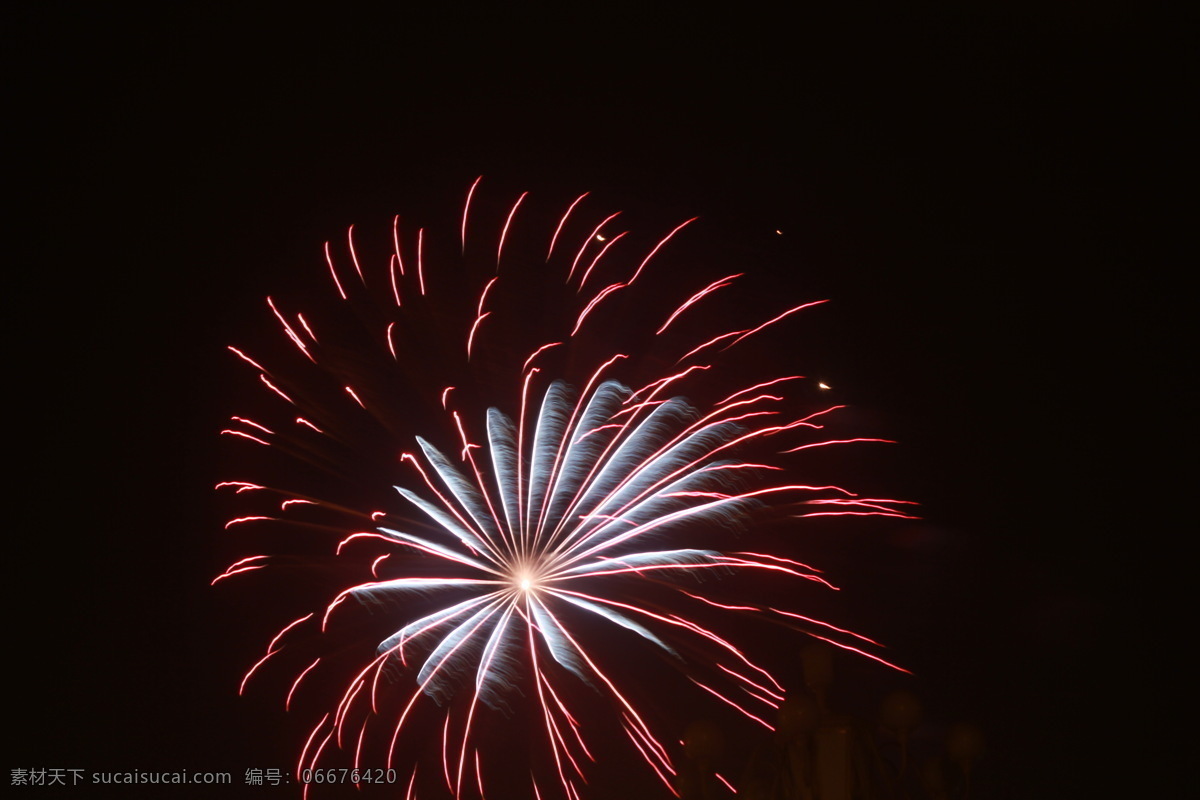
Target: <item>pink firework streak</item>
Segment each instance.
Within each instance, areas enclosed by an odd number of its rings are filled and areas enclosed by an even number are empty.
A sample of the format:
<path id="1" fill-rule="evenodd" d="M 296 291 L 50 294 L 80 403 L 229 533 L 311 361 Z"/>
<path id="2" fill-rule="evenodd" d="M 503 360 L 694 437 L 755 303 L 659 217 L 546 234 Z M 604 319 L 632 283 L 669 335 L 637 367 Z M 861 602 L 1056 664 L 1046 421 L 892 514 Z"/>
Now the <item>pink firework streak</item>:
<path id="1" fill-rule="evenodd" d="M 741 310 L 746 318 L 716 329 L 704 320 L 739 318 L 719 303 L 743 274 L 684 282 L 648 280 L 688 234 L 692 220 L 669 226 L 644 241 L 614 228 L 619 215 L 588 209 L 595 199 L 583 194 L 538 230 L 525 193 L 498 210 L 480 209 L 477 179 L 448 240 L 397 219 L 377 254 L 352 234 L 322 253 L 332 285 L 327 314 L 303 314 L 288 300 L 267 299 L 281 335 L 271 355 L 229 347 L 264 398 L 259 416 L 236 415 L 222 432 L 234 446 L 281 453 L 303 467 L 289 492 L 247 474 L 217 485 L 239 504 L 226 526 L 247 548 L 214 582 L 224 586 L 297 566 L 297 553 L 271 556 L 295 537 L 298 552 L 330 568 L 325 600 L 290 617 L 241 681 L 243 688 L 274 675 L 288 706 L 303 714 L 306 692 L 320 698 L 296 770 L 306 787 L 331 770 L 361 789 L 383 780 L 397 796 L 586 798 L 593 765 L 620 744 L 667 797 L 677 793 L 672 735 L 644 675 L 666 670 L 676 702 L 714 705 L 754 729 L 770 730 L 785 690 L 769 665 L 726 633 L 758 624 L 812 637 L 892 667 L 871 639 L 803 614 L 744 597 L 740 573 L 822 591 L 833 587 L 819 571 L 782 553 L 748 552 L 738 531 L 768 518 L 790 527 L 806 516 L 907 517 L 907 503 L 786 477 L 824 447 L 885 440 L 823 437 L 822 428 L 839 407 L 805 407 L 793 394 L 810 384 L 800 375 L 769 371 L 728 383 L 729 350 L 747 351 L 823 300 Z M 666 293 L 662 307 L 646 299 Z"/>

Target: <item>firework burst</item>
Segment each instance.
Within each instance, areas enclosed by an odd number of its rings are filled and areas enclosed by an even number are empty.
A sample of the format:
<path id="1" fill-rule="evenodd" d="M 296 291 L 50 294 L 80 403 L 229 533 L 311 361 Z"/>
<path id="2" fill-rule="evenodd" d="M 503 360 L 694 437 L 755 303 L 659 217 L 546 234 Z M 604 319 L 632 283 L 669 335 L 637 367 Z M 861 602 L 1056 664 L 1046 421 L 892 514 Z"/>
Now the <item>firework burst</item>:
<path id="1" fill-rule="evenodd" d="M 755 617 L 885 662 L 867 638 L 781 607 L 732 601 L 717 593 L 739 572 L 829 586 L 816 569 L 783 555 L 735 549 L 736 529 L 763 514 L 781 518 L 839 515 L 907 516 L 900 501 L 859 496 L 842 487 L 769 480 L 784 473 L 780 456 L 827 445 L 883 440 L 820 438 L 829 406 L 789 415 L 789 391 L 805 384 L 799 375 L 764 375 L 730 387 L 719 365 L 724 354 L 822 300 L 774 309 L 742 328 L 715 331 L 702 321 L 740 273 L 692 287 L 663 284 L 674 297 L 664 308 L 642 302 L 656 262 L 693 219 L 665 231 L 630 257 L 633 235 L 615 229 L 618 215 L 588 214 L 585 194 L 548 225 L 541 243 L 515 233 L 526 194 L 495 216 L 494 235 L 474 240 L 477 180 L 469 189 L 453 246 L 393 220 L 390 253 L 367 255 L 350 229 L 344 246 L 325 245 L 326 266 L 336 296 L 361 324 L 361 340 L 267 298 L 293 354 L 267 359 L 230 347 L 274 400 L 266 418 L 235 417 L 224 435 L 289 455 L 288 463 L 305 465 L 304 491 L 269 489 L 266 481 L 224 481 L 219 486 L 247 501 L 227 529 L 276 532 L 270 547 L 321 540 L 341 582 L 319 608 L 285 625 L 241 683 L 289 659 L 295 671 L 285 703 L 315 684 L 338 680 L 343 688 L 308 736 L 296 773 L 303 782 L 397 783 L 400 795 L 488 796 L 490 776 L 508 767 L 525 785 L 499 792 L 583 798 L 600 735 L 621 740 L 668 793 L 676 791 L 672 748 L 638 698 L 646 693 L 629 676 L 629 662 L 667 663 L 694 693 L 768 730 L 785 691 L 772 672 L 721 632 L 730 620 Z M 495 721 L 520 717 L 524 763 L 514 770 L 504 745 L 494 741 Z M 213 581 L 296 564 L 295 555 L 248 555 Z M 678 394 L 686 386 L 717 400 L 693 404 Z M 351 771 L 322 771 L 322 765 L 340 759 Z M 462 265 L 458 272 L 427 265 L 449 259 Z M 354 645 L 372 635 L 373 658 Z M 657 367 L 652 380 L 632 380 L 649 365 Z"/>

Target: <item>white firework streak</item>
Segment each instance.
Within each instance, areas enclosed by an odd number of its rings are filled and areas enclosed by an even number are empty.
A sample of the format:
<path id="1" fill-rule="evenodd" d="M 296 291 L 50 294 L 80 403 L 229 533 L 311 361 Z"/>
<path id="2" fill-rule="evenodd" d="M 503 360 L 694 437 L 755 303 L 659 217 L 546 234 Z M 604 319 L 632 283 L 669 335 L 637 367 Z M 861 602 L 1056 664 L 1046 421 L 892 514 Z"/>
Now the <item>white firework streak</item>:
<path id="1" fill-rule="evenodd" d="M 465 714 L 444 716 L 440 770 L 444 784 L 455 797 L 484 795 L 480 744 L 473 728 L 480 707 L 502 708 L 519 673 L 536 688 L 537 712 L 562 796 L 580 799 L 592 753 L 557 675 L 568 672 L 609 697 L 632 747 L 672 794 L 675 771 L 662 738 L 585 645 L 586 629 L 565 620 L 589 617 L 629 633 L 687 669 L 688 659 L 672 642 L 706 647 L 726 686 L 712 686 L 688 675 L 698 688 L 767 730 L 785 690 L 770 672 L 717 632 L 694 619 L 637 602 L 637 585 L 652 586 L 730 614 L 755 614 L 901 670 L 847 640 L 879 646 L 863 636 L 796 613 L 764 606 L 723 604 L 700 593 L 697 581 L 678 580 L 714 572 L 757 571 L 829 585 L 814 568 L 778 555 L 682 547 L 694 527 L 726 528 L 765 504 L 822 506 L 798 516 L 865 515 L 908 518 L 897 499 L 863 498 L 837 486 L 770 484 L 736 491 L 730 476 L 761 476 L 780 467 L 739 461 L 734 453 L 742 444 L 790 432 L 820 429 L 830 407 L 789 422 L 777 423 L 780 388 L 801 376 L 781 376 L 739 389 L 704 413 L 667 391 L 711 366 L 689 362 L 701 352 L 723 341 L 726 349 L 814 303 L 805 303 L 772 316 L 756 327 L 724 333 L 694 347 L 678 360 L 679 370 L 635 391 L 607 376 L 626 355 L 616 353 L 594 370 L 578 394 L 564 380 L 550 380 L 537 403 L 529 403 L 541 354 L 565 342 L 545 343 L 523 361 L 519 412 L 515 421 L 493 406 L 485 414 L 486 446 L 471 441 L 460 413 L 448 406 L 453 386 L 440 390 L 440 401 L 461 441 L 457 459 L 417 436 L 417 452 L 401 455 L 421 478 L 417 485 L 393 487 L 427 522 L 380 525 L 342 537 L 337 552 L 354 540 L 373 539 L 389 549 L 370 563 L 373 580 L 345 588 L 320 613 L 300 617 L 281 630 L 243 679 L 242 686 L 302 627 L 335 625 L 346 602 L 400 608 L 406 598 L 451 598 L 431 612 L 408 619 L 378 644 L 376 657 L 348 683 L 336 708 L 313 728 L 296 771 L 316 770 L 329 745 L 353 751 L 354 767 L 360 770 L 368 724 L 375 717 L 389 729 L 388 767 L 422 697 L 445 703 L 466 690 Z M 601 230 L 616 214 L 597 225 L 576 251 L 566 277 L 578 294 L 619 235 L 600 246 Z M 612 282 L 585 301 L 569 335 L 575 336 L 601 302 L 634 284 L 652 258 L 690 219 L 661 239 L 625 281 Z M 389 717 L 378 706 L 378 691 L 385 675 L 412 668 L 416 681 L 400 714 Z M 311 363 L 319 363 L 323 349 L 303 315 L 294 322 L 268 300 L 287 337 Z M 398 310 L 413 274 L 404 270 L 398 220 L 387 285 Z M 422 575 L 378 579 L 392 552 L 420 553 L 426 563 Z M 711 282 L 662 317 L 657 335 L 703 300 L 733 282 L 739 274 Z M 274 430 L 241 416 L 222 433 L 270 447 L 278 439 Z M 498 277 L 492 277 L 481 292 L 465 343 L 468 361 L 490 313 L 485 307 Z M 262 384 L 293 407 L 304 403 L 256 361 L 232 346 L 231 351 L 259 372 Z M 270 556 L 254 555 L 238 560 L 213 581 L 270 567 Z M 367 516 L 311 497 L 286 493 L 279 511 L 310 506 Z M 415 277 L 420 298 L 426 294 L 423 229 L 416 234 Z M 325 254 L 338 294 L 345 301 L 352 282 L 339 272 L 327 244 Z M 508 211 L 494 256 L 499 270 L 510 226 L 525 194 Z M 570 216 L 586 195 L 579 196 L 559 221 L 547 252 L 552 256 Z M 231 481 L 218 485 L 242 493 L 274 493 L 255 482 Z M 864 438 L 806 442 L 783 453 L 827 445 L 885 440 Z M 282 518 L 256 513 L 232 519 L 225 527 Z M 366 285 L 351 231 L 347 244 L 358 280 Z M 325 425 L 296 417 L 309 436 L 325 436 Z M 465 251 L 468 214 L 479 180 L 469 190 L 461 224 Z M 382 337 L 393 360 L 397 357 L 393 320 Z M 345 392 L 365 412 L 373 402 L 346 385 Z M 301 683 L 321 659 L 299 673 L 288 694 L 288 704 Z M 416 766 L 405 782 L 414 797 Z M 447 575 L 431 578 L 429 568 L 443 566 Z M 535 796 L 544 790 L 531 775 Z"/>

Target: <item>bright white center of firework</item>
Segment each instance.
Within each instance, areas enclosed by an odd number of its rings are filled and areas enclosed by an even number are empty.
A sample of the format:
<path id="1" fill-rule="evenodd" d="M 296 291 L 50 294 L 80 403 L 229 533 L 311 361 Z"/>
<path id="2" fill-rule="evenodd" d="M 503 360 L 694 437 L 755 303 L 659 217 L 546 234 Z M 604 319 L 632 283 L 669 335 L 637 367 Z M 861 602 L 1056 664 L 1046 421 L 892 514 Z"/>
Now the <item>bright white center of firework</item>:
<path id="1" fill-rule="evenodd" d="M 538 578 L 535 572 L 526 566 L 515 571 L 512 576 L 513 585 L 521 591 L 527 593 L 534 591 L 538 585 Z"/>

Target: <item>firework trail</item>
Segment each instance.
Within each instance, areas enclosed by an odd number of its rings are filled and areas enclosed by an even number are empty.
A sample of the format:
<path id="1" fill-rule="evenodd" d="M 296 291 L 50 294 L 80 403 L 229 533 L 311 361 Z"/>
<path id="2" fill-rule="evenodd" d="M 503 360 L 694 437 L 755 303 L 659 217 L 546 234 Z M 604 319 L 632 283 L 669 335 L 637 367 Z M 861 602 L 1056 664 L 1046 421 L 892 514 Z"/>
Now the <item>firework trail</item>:
<path id="1" fill-rule="evenodd" d="M 387 782 L 398 796 L 484 797 L 515 790 L 488 777 L 506 770 L 519 776 L 521 796 L 583 798 L 600 739 L 623 741 L 668 794 L 676 792 L 671 743 L 656 728 L 628 664 L 669 664 L 695 698 L 715 703 L 768 730 L 785 691 L 772 672 L 720 631 L 751 617 L 810 635 L 886 664 L 870 639 L 784 608 L 734 601 L 717 594 L 740 572 L 829 586 L 818 570 L 782 555 L 735 550 L 736 529 L 752 519 L 850 515 L 906 517 L 901 501 L 859 496 L 841 487 L 780 482 L 782 456 L 828 445 L 881 440 L 820 438 L 830 407 L 790 414 L 789 394 L 805 383 L 797 374 L 762 375 L 731 388 L 720 365 L 725 353 L 823 300 L 767 310 L 744 327 L 717 331 L 704 321 L 740 272 L 695 287 L 668 282 L 652 290 L 672 296 L 664 309 L 644 303 L 654 266 L 694 220 L 683 222 L 641 245 L 581 195 L 541 231 L 518 233 L 527 195 L 495 213 L 494 233 L 478 237 L 478 179 L 468 190 L 453 245 L 393 220 L 388 254 L 366 252 L 350 228 L 344 244 L 325 244 L 326 269 L 340 307 L 354 309 L 354 334 L 341 322 L 310 318 L 271 297 L 266 301 L 287 346 L 268 359 L 231 346 L 271 399 L 267 418 L 233 417 L 224 435 L 289 456 L 279 481 L 292 480 L 291 492 L 267 487 L 272 481 L 225 480 L 217 488 L 237 494 L 242 512 L 225 526 L 283 556 L 256 554 L 235 561 L 213 583 L 254 572 L 294 570 L 306 548 L 337 564 L 326 602 L 280 629 L 241 685 L 285 662 L 292 676 L 285 704 L 336 678 L 342 687 L 307 739 L 296 770 L 303 782 Z M 531 749 L 515 771 L 496 734 L 515 730 Z M 709 401 L 692 403 L 677 394 L 686 387 Z M 348 763 L 350 771 L 322 770 L 326 763 Z M 374 658 L 357 645 L 369 635 Z M 633 381 L 651 365 L 653 380 Z"/>

